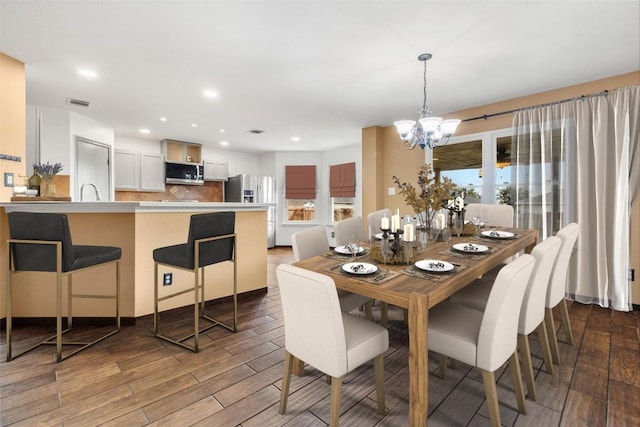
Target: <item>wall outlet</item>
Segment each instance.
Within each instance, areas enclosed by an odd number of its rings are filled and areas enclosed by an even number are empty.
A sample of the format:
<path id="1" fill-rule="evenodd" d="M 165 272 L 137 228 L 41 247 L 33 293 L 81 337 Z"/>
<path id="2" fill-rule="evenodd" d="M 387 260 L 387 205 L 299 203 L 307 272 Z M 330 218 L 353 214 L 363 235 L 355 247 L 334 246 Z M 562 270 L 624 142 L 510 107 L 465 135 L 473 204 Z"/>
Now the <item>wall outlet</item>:
<path id="1" fill-rule="evenodd" d="M 172 273 L 164 273 L 163 278 L 163 286 L 168 286 L 172 284 Z"/>
<path id="2" fill-rule="evenodd" d="M 331 233 L 331 238 L 335 238 L 335 233 L 333 230 Z"/>
<path id="3" fill-rule="evenodd" d="M 635 281 L 635 269 L 629 269 L 628 272 L 628 281 Z"/>

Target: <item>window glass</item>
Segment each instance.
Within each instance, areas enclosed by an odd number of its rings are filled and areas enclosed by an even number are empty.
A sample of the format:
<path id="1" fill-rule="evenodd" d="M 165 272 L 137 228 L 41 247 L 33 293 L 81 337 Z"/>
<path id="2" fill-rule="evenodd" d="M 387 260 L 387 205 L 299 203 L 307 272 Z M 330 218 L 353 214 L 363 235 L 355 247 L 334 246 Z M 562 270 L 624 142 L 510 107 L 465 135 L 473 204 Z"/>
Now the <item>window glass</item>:
<path id="1" fill-rule="evenodd" d="M 355 216 L 355 198 L 351 197 L 331 197 L 332 214 L 332 218 L 333 222 L 335 222 L 350 218 Z"/>
<path id="2" fill-rule="evenodd" d="M 313 221 L 315 217 L 315 200 L 295 199 L 287 199 L 287 217 L 288 221 Z"/>
<path id="3" fill-rule="evenodd" d="M 467 202 L 471 202 L 480 201 L 482 194 L 483 173 L 482 172 L 482 139 L 472 141 L 450 144 L 439 147 L 435 147 L 433 151 L 433 163 L 436 176 L 450 178 L 456 185 L 458 190 L 464 189 L 466 196 Z"/>

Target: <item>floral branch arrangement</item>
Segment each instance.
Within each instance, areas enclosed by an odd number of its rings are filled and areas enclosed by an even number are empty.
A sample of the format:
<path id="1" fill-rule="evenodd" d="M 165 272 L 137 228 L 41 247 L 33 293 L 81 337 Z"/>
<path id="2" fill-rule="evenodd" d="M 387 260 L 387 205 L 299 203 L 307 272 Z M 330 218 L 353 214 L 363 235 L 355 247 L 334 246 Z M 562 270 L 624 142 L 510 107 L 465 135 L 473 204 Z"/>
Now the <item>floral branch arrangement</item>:
<path id="1" fill-rule="evenodd" d="M 399 190 L 399 192 L 404 198 L 405 203 L 413 209 L 417 217 L 420 226 L 430 228 L 436 214 L 444 205 L 449 198 L 455 186 L 451 179 L 445 177 L 440 181 L 436 180 L 430 164 L 426 164 L 418 168 L 418 176 L 417 187 L 411 183 L 401 182 L 397 176 L 393 176 L 393 180 Z"/>
<path id="2" fill-rule="evenodd" d="M 52 165 L 48 162 L 46 164 L 38 163 L 34 163 L 33 166 L 34 170 L 43 180 L 47 181 L 51 181 L 55 175 L 62 171 L 63 167 L 61 163 L 56 163 Z"/>

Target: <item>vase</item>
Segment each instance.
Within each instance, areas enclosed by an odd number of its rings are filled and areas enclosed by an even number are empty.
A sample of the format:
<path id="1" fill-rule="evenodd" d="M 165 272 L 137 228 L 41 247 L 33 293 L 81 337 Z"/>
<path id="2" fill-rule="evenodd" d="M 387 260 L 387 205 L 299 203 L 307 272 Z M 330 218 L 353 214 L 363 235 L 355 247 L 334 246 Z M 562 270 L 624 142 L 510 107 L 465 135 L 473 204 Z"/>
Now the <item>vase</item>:
<path id="1" fill-rule="evenodd" d="M 35 167 L 32 176 L 29 178 L 28 183 L 28 189 L 37 190 L 36 196 L 40 196 L 40 189 L 42 180 L 40 176 L 35 170 Z"/>
<path id="2" fill-rule="evenodd" d="M 43 197 L 55 197 L 56 190 L 56 186 L 52 181 L 48 180 L 42 180 L 40 186 L 40 195 Z"/>

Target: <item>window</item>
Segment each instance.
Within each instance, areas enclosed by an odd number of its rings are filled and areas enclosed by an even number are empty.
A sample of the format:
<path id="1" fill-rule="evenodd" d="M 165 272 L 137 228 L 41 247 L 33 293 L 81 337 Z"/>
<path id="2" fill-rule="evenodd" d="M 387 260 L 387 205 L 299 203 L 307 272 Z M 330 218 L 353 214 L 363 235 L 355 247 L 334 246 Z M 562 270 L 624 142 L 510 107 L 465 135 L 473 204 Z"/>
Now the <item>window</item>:
<path id="1" fill-rule="evenodd" d="M 306 165 L 302 166 L 285 166 L 285 195 L 287 210 L 287 219 L 290 221 L 313 221 L 315 217 L 316 181 L 316 165 Z"/>
<path id="2" fill-rule="evenodd" d="M 434 148 L 432 153 L 434 170 L 438 176 L 449 177 L 460 189 L 464 189 L 469 198 L 469 202 L 479 201 L 485 203 L 504 203 L 511 204 L 514 191 L 511 179 L 512 175 L 511 160 L 511 140 L 512 130 L 509 128 L 500 130 L 451 138 L 450 142 L 446 145 Z"/>
<path id="3" fill-rule="evenodd" d="M 353 217 L 355 214 L 355 162 L 330 166 L 330 193 L 332 212 L 332 219 L 334 222 Z"/>

